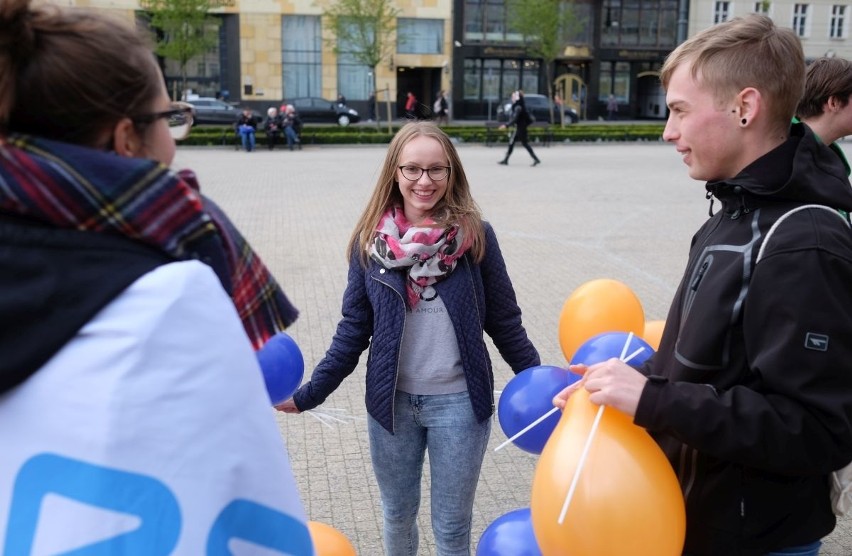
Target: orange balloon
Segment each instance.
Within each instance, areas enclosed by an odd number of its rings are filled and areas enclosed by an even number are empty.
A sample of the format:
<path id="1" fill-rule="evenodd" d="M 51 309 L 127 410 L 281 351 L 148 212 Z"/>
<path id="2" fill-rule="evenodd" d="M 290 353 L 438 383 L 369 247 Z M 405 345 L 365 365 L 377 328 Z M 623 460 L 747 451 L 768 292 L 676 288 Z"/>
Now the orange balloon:
<path id="1" fill-rule="evenodd" d="M 352 544 L 349 540 L 343 533 L 331 526 L 317 521 L 308 521 L 307 525 L 313 542 L 316 556 L 357 556 L 357 552 Z"/>
<path id="2" fill-rule="evenodd" d="M 560 315 L 558 329 L 560 345 L 566 360 L 570 361 L 578 348 L 585 342 L 596 335 L 609 332 L 632 332 L 641 338 L 645 324 L 643 308 L 638 298 L 630 288 L 621 282 L 611 279 L 597 279 L 585 283 L 575 289 L 565 302 Z"/>
<path id="3" fill-rule="evenodd" d="M 656 351 L 658 350 L 661 338 L 665 324 L 665 320 L 653 320 L 651 321 L 646 321 L 644 331 L 642 338 Z"/>
<path id="4" fill-rule="evenodd" d="M 630 418 L 612 407 L 606 407 L 593 439 L 562 524 L 557 522 L 599 407 L 590 402 L 588 392 L 581 388 L 569 398 L 562 416 L 546 445 L 536 466 L 531 495 L 531 516 L 535 536 L 543 556 L 568 555 L 579 556 L 678 556 L 682 553 L 686 526 L 685 507 L 680 487 L 672 467 L 661 449 L 645 430 L 633 424 Z"/>

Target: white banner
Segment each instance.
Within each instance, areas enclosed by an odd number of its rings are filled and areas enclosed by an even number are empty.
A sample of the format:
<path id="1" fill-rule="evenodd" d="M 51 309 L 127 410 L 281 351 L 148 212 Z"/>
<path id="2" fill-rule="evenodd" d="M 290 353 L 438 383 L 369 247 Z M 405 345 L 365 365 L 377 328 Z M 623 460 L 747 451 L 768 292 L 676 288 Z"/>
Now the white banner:
<path id="1" fill-rule="evenodd" d="M 0 553 L 10 556 L 70 553 L 82 555 L 166 555 L 285 554 L 313 556 L 313 550 L 301 501 L 255 356 L 231 302 L 211 270 L 197 261 L 167 264 L 140 278 L 85 326 L 72 341 L 23 384 L 0 398 Z"/>

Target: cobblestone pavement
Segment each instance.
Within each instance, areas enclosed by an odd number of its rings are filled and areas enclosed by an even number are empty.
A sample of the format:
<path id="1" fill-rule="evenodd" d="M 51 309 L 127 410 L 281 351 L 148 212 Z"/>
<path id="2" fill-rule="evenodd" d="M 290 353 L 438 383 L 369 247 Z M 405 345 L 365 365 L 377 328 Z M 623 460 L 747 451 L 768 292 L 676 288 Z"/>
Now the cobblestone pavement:
<path id="1" fill-rule="evenodd" d="M 589 280 L 604 277 L 618 279 L 632 288 L 641 300 L 648 320 L 663 319 L 685 263 L 691 236 L 708 214 L 702 184 L 691 180 L 674 148 L 659 142 L 621 144 L 565 144 L 535 147 L 542 164 L 532 169 L 528 153 L 516 149 L 508 167 L 497 165 L 504 148 L 461 144 L 459 149 L 472 189 L 485 216 L 495 227 L 524 316 L 524 323 L 545 364 L 565 365 L 557 337 L 558 315 L 565 300 L 576 287 Z M 301 347 L 308 374 L 326 351 L 340 315 L 340 304 L 346 278 L 345 245 L 377 177 L 386 150 L 382 146 L 361 147 L 305 147 L 302 151 L 242 152 L 227 148 L 180 148 L 174 166 L 194 168 L 204 191 L 226 209 L 273 271 L 302 314 L 289 332 Z M 331 409 L 350 420 L 326 425 L 311 415 L 275 415 L 287 444 L 309 519 L 328 523 L 346 534 L 362 556 L 382 555 L 379 497 L 370 462 L 364 408 L 364 357 L 356 370 L 320 409 Z M 493 451 L 506 438 L 495 421 L 479 484 L 473 518 L 473 547 L 488 524 L 513 509 L 528 507 L 536 457 L 511 446 Z M 844 556 L 852 555 L 852 521 L 842 521 L 825 543 L 823 555 Z M 429 517 L 428 473 L 426 469 L 419 522 L 421 555 L 435 555 Z M 511 379 L 511 371 L 491 346 L 498 388 Z"/>

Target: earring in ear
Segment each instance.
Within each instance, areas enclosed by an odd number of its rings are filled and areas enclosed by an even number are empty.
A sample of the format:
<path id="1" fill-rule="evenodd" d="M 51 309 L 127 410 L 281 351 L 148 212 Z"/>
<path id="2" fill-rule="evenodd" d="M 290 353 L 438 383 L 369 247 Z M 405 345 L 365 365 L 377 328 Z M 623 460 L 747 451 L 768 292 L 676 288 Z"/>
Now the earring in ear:
<path id="1" fill-rule="evenodd" d="M 741 121 L 741 125 L 744 126 L 747 124 L 747 120 L 746 118 L 742 118 Z"/>

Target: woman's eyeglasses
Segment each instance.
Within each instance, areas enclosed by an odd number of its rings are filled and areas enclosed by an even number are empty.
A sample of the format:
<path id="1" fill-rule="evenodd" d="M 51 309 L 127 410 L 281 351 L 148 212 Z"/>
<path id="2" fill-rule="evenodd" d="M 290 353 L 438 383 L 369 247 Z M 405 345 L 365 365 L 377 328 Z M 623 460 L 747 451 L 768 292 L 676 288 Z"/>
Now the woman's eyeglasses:
<path id="1" fill-rule="evenodd" d="M 426 169 L 411 165 L 398 166 L 404 177 L 411 181 L 416 181 L 420 179 L 425 171 L 431 180 L 436 181 L 440 181 L 447 178 L 450 172 L 450 167 L 442 166 L 437 166 Z"/>
<path id="2" fill-rule="evenodd" d="M 162 118 L 167 119 L 170 134 L 174 140 L 180 140 L 187 137 L 191 128 L 193 121 L 193 109 L 191 105 L 181 102 L 173 102 L 171 110 L 149 114 L 138 115 L 130 118 L 137 123 L 152 123 L 157 120 Z"/>

